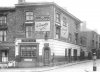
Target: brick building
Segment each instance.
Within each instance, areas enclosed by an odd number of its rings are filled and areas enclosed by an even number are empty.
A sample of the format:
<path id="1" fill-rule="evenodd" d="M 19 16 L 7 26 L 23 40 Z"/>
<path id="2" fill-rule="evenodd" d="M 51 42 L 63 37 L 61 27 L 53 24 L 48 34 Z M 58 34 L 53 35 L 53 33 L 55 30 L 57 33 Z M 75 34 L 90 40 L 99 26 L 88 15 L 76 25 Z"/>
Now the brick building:
<path id="1" fill-rule="evenodd" d="M 86 22 L 85 25 L 83 21 L 83 26 L 81 26 L 80 37 L 80 45 L 83 47 L 85 47 L 85 51 L 83 52 L 91 53 L 91 57 L 92 55 L 92 49 L 96 49 L 99 54 L 99 41 L 100 43 L 99 38 L 99 34 L 97 32 L 90 30 L 86 28 Z"/>
<path id="2" fill-rule="evenodd" d="M 80 26 L 81 20 L 80 20 L 56 4 L 51 2 L 41 3 L 28 3 L 23 0 L 19 1 L 19 3 L 14 6 L 16 7 L 12 8 L 0 8 L 0 20 L 1 24 L 0 28 L 1 36 L 0 50 L 1 56 L 0 61 L 3 62 L 10 61 L 10 59 L 13 60 L 19 59 L 18 62 L 18 66 L 21 67 L 32 67 L 40 65 L 50 65 L 53 61 L 58 62 L 66 61 L 77 60 L 80 55 L 79 36 Z M 7 58 L 6 59 L 6 61 L 3 60 L 3 57 Z M 15 54 L 12 54 L 13 53 Z"/>

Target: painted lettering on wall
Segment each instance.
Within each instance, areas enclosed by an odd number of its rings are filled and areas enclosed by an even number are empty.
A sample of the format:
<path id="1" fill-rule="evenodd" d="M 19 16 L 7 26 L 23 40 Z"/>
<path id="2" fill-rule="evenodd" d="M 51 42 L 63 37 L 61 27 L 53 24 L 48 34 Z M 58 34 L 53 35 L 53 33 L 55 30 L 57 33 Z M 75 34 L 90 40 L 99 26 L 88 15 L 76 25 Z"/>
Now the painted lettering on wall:
<path id="1" fill-rule="evenodd" d="M 64 26 L 62 26 L 61 29 L 61 36 L 65 38 L 69 37 L 68 36 L 68 27 Z"/>
<path id="2" fill-rule="evenodd" d="M 50 21 L 38 21 L 40 22 L 35 22 L 35 31 L 50 31 Z"/>

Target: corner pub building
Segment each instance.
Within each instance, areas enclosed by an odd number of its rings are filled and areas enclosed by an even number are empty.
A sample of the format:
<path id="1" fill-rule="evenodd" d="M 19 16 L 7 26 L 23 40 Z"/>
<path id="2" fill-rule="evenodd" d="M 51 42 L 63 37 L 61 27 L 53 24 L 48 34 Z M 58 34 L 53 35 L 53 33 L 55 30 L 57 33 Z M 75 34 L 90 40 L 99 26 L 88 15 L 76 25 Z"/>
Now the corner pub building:
<path id="1" fill-rule="evenodd" d="M 0 10 L 0 50 L 0 62 L 7 62 L 12 60 L 16 60 L 17 62 L 16 66 L 17 65 L 19 67 L 33 67 L 43 65 L 50 65 L 53 63 L 62 62 L 64 61 L 69 62 L 73 60 L 78 60 L 78 59 L 80 55 L 80 46 L 78 45 L 79 43 L 79 34 L 80 25 L 81 21 L 77 18 L 62 8 L 56 4 L 52 2 L 38 3 L 30 3 L 26 2 L 23 0 L 19 0 L 18 4 L 15 5 L 15 7 L 1 7 Z"/>

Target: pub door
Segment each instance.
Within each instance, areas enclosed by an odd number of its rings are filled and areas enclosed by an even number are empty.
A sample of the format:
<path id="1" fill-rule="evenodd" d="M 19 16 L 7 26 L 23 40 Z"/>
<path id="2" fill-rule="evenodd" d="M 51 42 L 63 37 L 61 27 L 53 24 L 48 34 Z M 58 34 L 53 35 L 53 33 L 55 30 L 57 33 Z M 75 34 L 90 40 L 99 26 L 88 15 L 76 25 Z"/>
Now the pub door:
<path id="1" fill-rule="evenodd" d="M 77 49 L 74 49 L 74 61 L 78 60 L 77 59 Z"/>
<path id="2" fill-rule="evenodd" d="M 68 61 L 71 62 L 71 49 L 68 49 Z"/>
<path id="3" fill-rule="evenodd" d="M 51 48 L 47 47 L 45 48 L 44 49 L 44 65 L 46 66 L 50 64 L 50 49 Z"/>

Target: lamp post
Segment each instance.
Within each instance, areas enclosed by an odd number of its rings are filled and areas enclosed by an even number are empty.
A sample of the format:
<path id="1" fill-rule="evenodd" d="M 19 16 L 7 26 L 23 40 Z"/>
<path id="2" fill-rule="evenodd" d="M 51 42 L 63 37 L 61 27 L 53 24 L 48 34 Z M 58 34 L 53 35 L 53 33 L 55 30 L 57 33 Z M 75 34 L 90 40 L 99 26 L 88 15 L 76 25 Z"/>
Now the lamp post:
<path id="1" fill-rule="evenodd" d="M 93 72 L 96 72 L 97 69 L 96 64 L 96 56 L 97 58 L 96 53 L 96 49 L 92 49 L 93 61 Z"/>

